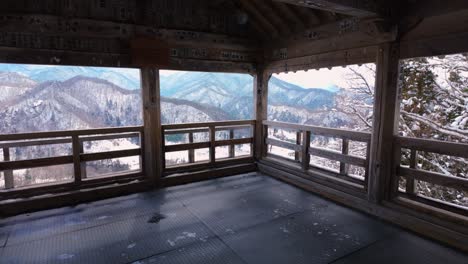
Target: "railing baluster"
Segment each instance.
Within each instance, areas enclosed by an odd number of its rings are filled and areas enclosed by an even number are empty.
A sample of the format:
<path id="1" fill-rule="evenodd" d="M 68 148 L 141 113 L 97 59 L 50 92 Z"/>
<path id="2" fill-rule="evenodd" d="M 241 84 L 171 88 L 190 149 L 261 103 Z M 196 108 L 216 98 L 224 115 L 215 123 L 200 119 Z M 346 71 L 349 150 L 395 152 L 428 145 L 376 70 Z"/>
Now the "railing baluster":
<path id="1" fill-rule="evenodd" d="M 83 179 L 87 178 L 86 162 L 80 162 L 80 166 L 81 178 Z M 84 150 L 83 141 L 79 140 L 79 153 L 84 153 Z"/>
<path id="2" fill-rule="evenodd" d="M 13 171 L 11 170 L 8 170 L 4 171 L 5 189 L 13 189 L 14 187 L 14 182 Z M 10 161 L 10 149 L 8 148 L 3 148 L 3 153 L 4 161 Z"/>
<path id="3" fill-rule="evenodd" d="M 210 163 L 214 164 L 216 160 L 215 155 L 215 134 L 216 136 L 215 126 L 209 126 L 210 136 L 210 150 L 209 148 Z"/>
<path id="4" fill-rule="evenodd" d="M 416 184 L 416 180 L 411 180 L 407 179 L 406 186 L 406 193 L 410 195 L 414 195 L 415 191 Z M 411 149 L 410 156 L 410 165 L 409 163 L 410 168 L 414 169 L 416 168 L 417 156 L 417 152 L 415 149 Z"/>
<path id="5" fill-rule="evenodd" d="M 348 155 L 349 151 L 349 140 L 346 138 L 342 138 L 342 154 L 347 155 Z M 340 174 L 345 175 L 349 174 L 348 173 L 349 165 L 343 162 L 340 162 Z"/>
<path id="6" fill-rule="evenodd" d="M 311 132 L 309 131 L 303 131 L 302 150 L 302 166 L 303 170 L 308 170 L 310 165 L 310 153 L 309 155 L 310 142 Z"/>
<path id="7" fill-rule="evenodd" d="M 236 145 L 232 144 L 229 147 L 229 158 L 234 158 L 235 156 L 235 146 Z M 234 139 L 234 131 L 235 130 L 231 129 L 229 131 L 229 138 L 230 140 Z"/>
<path id="8" fill-rule="evenodd" d="M 194 151 L 195 151 L 194 149 L 190 149 L 189 151 L 188 149 L 188 155 L 189 163 L 193 163 L 195 162 L 194 155 L 195 157 Z M 188 134 L 189 143 L 194 143 L 194 139 L 193 134 L 194 133 L 190 132 Z"/>
<path id="9" fill-rule="evenodd" d="M 301 145 L 301 131 L 297 131 L 299 132 L 296 132 L 296 143 L 297 145 Z M 300 158 L 301 156 L 299 151 L 295 151 L 295 160 L 299 162 L 301 158 Z"/>
<path id="10" fill-rule="evenodd" d="M 73 161 L 74 167 L 74 175 L 75 183 L 79 184 L 79 182 L 80 184 L 82 179 L 81 176 L 82 176 L 81 171 L 81 161 L 80 156 L 81 152 L 79 136 L 77 135 L 73 135 L 72 138 Z"/>

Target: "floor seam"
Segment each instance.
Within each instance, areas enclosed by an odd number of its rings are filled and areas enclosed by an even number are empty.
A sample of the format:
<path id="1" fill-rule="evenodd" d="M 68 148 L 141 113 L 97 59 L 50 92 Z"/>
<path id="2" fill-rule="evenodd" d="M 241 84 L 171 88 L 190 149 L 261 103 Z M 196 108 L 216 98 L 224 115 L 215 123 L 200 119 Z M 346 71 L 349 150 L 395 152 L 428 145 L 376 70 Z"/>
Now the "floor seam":
<path id="1" fill-rule="evenodd" d="M 231 247 L 206 223 L 196 214 L 187 206 L 187 210 L 195 217 L 205 226 L 213 233 L 216 238 L 217 238 L 239 258 L 243 263 L 248 264 L 250 264 L 242 257 Z"/>

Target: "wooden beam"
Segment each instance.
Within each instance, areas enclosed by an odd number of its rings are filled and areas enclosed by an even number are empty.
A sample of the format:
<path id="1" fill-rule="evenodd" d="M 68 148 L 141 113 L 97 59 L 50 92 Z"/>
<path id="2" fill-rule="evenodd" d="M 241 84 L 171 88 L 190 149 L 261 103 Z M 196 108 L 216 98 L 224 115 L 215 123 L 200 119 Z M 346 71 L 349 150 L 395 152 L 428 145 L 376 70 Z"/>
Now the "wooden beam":
<path id="1" fill-rule="evenodd" d="M 287 24 L 282 17 L 282 14 L 277 12 L 275 9 L 273 9 L 270 3 L 266 1 L 254 1 L 256 4 L 259 10 L 263 14 L 277 27 L 282 34 L 283 35 L 288 35 L 294 30 L 287 26 Z"/>
<path id="2" fill-rule="evenodd" d="M 141 71 L 143 108 L 144 131 L 143 144 L 143 161 L 144 165 L 142 167 L 145 175 L 153 185 L 157 185 L 162 175 L 163 158 L 162 149 L 162 145 L 163 137 L 161 127 L 160 99 L 159 76 L 159 70 L 152 68 L 142 68 Z"/>
<path id="3" fill-rule="evenodd" d="M 266 155 L 266 148 L 265 141 L 267 133 L 266 128 L 263 124 L 263 120 L 267 120 L 267 110 L 268 88 L 268 82 L 271 76 L 266 72 L 263 67 L 257 68 L 257 72 L 254 78 L 254 102 L 255 104 L 254 111 L 256 115 L 255 137 L 254 138 L 255 141 L 254 146 L 254 157 L 259 160 Z"/>
<path id="4" fill-rule="evenodd" d="M 277 28 L 260 12 L 254 4 L 253 1 L 245 0 L 240 0 L 240 3 L 253 19 L 258 20 L 259 22 L 273 38 L 278 36 L 279 32 Z"/>
<path id="5" fill-rule="evenodd" d="M 316 9 L 358 17 L 368 17 L 379 16 L 380 12 L 379 10 L 379 6 L 384 4 L 384 1 L 360 0 L 348 1 L 350 0 L 273 0 L 299 6 L 304 7 Z"/>
<path id="6" fill-rule="evenodd" d="M 277 2 L 272 2 L 272 3 L 277 10 L 288 20 L 293 23 L 294 23 L 294 28 L 293 32 L 298 32 L 303 31 L 306 27 L 305 23 L 303 22 L 291 8 L 290 6 L 283 3 Z"/>
<path id="7" fill-rule="evenodd" d="M 399 110 L 399 102 L 400 92 L 398 88 L 399 62 L 399 46 L 395 43 L 388 43 L 380 46 L 378 51 L 377 62 L 377 68 L 375 88 L 375 96 L 373 130 L 371 142 L 369 186 L 368 191 L 369 200 L 378 203 L 385 199 L 389 199 L 395 187 L 395 182 L 396 174 L 396 170 L 399 165 L 400 153 L 400 147 L 394 141 L 394 136 L 398 133 Z"/>

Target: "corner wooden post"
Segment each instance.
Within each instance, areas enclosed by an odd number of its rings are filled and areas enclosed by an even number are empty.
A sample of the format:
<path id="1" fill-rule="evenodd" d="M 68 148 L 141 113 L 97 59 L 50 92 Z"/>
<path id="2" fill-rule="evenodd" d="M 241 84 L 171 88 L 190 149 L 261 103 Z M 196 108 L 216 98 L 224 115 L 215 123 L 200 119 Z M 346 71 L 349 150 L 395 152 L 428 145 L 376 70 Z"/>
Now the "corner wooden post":
<path id="1" fill-rule="evenodd" d="M 160 102 L 159 74 L 159 70 L 154 68 L 142 68 L 141 70 L 143 110 L 144 130 L 144 141 L 143 151 L 144 166 L 143 170 L 145 175 L 153 184 L 158 185 L 159 181 L 162 176 L 163 168 L 163 162 L 162 143 L 163 137 L 161 129 Z"/>
<path id="2" fill-rule="evenodd" d="M 4 173 L 5 189 L 13 189 L 14 187 L 14 180 L 13 171 L 11 170 L 5 170 Z M 10 150 L 8 147 L 4 147 L 6 148 L 3 148 L 3 155 L 4 161 L 10 161 Z"/>
<path id="3" fill-rule="evenodd" d="M 396 168 L 399 164 L 399 157 L 400 148 L 394 144 L 394 135 L 398 134 L 399 104 L 400 92 L 398 88 L 399 68 L 399 45 L 396 43 L 385 43 L 378 47 L 376 74 L 375 95 L 373 130 L 371 142 L 370 157 L 370 167 L 368 195 L 370 201 L 378 203 L 385 199 L 389 199 L 395 187 L 395 180 Z"/>
<path id="4" fill-rule="evenodd" d="M 267 110 L 268 88 L 268 82 L 270 75 L 265 71 L 263 67 L 259 67 L 255 76 L 254 81 L 254 93 L 255 109 L 254 107 L 256 123 L 255 128 L 255 133 L 254 156 L 256 160 L 260 160 L 266 154 L 265 137 L 267 132 L 262 122 L 267 119 Z"/>

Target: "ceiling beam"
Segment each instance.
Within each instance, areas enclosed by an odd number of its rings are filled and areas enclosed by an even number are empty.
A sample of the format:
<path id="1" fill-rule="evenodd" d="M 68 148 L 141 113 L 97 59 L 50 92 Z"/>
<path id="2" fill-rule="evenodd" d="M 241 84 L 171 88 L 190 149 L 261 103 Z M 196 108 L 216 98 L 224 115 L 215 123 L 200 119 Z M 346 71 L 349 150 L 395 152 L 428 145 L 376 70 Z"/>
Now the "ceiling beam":
<path id="1" fill-rule="evenodd" d="M 304 23 L 291 8 L 290 6 L 283 3 L 277 2 L 271 2 L 274 6 L 286 19 L 295 24 L 294 28 L 295 28 L 294 32 L 297 32 L 302 31 L 307 27 Z"/>
<path id="2" fill-rule="evenodd" d="M 289 28 L 287 23 L 283 20 L 282 14 L 277 12 L 277 11 L 272 8 L 271 3 L 263 1 L 257 1 L 256 3 L 261 12 L 271 20 L 280 30 L 283 35 L 289 35 L 293 30 Z"/>
<path id="3" fill-rule="evenodd" d="M 246 12 L 250 14 L 251 18 L 258 21 L 267 32 L 270 33 L 273 38 L 278 37 L 279 33 L 278 29 L 258 10 L 256 6 L 253 5 L 253 1 L 247 0 L 240 0 L 239 2 Z"/>
<path id="4" fill-rule="evenodd" d="M 384 1 L 366 0 L 355 0 L 351 1 L 347 0 L 273 0 L 275 1 L 282 2 L 299 6 L 317 9 L 332 12 L 353 16 L 360 17 L 369 17 L 380 16 L 381 13 L 380 10 L 383 4 L 384 6 Z"/>

